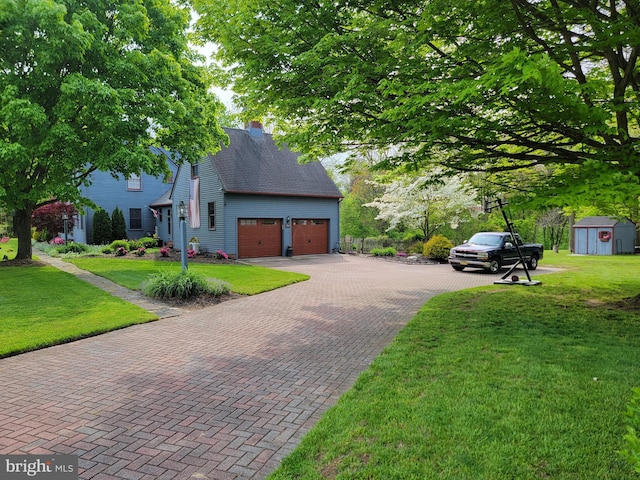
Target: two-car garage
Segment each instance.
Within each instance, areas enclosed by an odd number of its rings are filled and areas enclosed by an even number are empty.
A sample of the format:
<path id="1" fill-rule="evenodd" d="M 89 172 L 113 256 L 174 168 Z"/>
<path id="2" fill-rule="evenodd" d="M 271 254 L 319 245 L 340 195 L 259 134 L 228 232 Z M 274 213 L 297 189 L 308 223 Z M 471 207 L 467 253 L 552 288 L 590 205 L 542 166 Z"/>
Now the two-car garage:
<path id="1" fill-rule="evenodd" d="M 278 218 L 240 218 L 238 222 L 238 258 L 250 258 L 279 256 L 283 255 L 287 247 L 292 246 L 293 255 L 324 254 L 329 252 L 329 219 L 312 219 L 308 218 L 285 220 Z M 291 238 L 291 245 L 285 245 L 284 238 Z M 286 230 L 291 229 L 290 235 Z"/>

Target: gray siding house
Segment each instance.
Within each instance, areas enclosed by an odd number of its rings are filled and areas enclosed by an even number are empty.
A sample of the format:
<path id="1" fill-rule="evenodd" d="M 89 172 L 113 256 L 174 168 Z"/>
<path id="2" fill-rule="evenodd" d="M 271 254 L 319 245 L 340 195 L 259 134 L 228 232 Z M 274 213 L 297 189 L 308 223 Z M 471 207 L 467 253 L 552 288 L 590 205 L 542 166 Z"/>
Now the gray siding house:
<path id="1" fill-rule="evenodd" d="M 342 194 L 320 163 L 298 164 L 298 155 L 286 148 L 278 148 L 270 134 L 264 133 L 260 122 L 251 122 L 247 129 L 225 129 L 230 141 L 229 145 L 214 155 L 209 155 L 196 165 L 180 165 L 170 197 L 163 196 L 150 205 L 161 213 L 157 219 L 160 238 L 179 249 L 181 245 L 178 210 L 181 201 L 188 207 L 186 243 L 196 239 L 200 252 L 215 252 L 220 249 L 234 258 L 243 258 L 330 253 L 337 252 L 339 244 L 339 210 Z"/>
<path id="2" fill-rule="evenodd" d="M 155 234 L 157 210 L 150 208 L 150 204 L 158 199 L 163 194 L 169 195 L 178 167 L 172 160 L 168 151 L 155 147 L 151 147 L 152 153 L 165 156 L 171 173 L 168 178 L 156 177 L 143 172 L 126 180 L 121 174 L 115 177 L 108 172 L 97 171 L 91 174 L 91 185 L 81 187 L 82 196 L 89 199 L 111 215 L 117 206 L 122 211 L 125 218 L 127 239 L 135 239 Z M 76 219 L 73 234 L 74 241 L 82 243 L 93 243 L 93 222 L 94 210 L 86 207 L 80 216 Z"/>

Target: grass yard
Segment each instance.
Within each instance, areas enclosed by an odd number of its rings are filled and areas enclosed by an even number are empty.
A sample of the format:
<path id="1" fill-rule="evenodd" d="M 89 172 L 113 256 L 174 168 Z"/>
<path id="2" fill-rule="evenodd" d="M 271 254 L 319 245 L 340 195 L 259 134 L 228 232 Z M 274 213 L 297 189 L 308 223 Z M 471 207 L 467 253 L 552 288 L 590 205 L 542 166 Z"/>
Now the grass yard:
<path id="1" fill-rule="evenodd" d="M 544 285 L 531 287 L 497 285 L 437 296 L 426 305 L 333 408 L 329 410 L 270 479 L 428 479 L 519 480 L 638 479 L 631 466 L 617 452 L 624 447 L 625 420 L 623 414 L 633 387 L 640 386 L 640 312 L 624 301 L 640 292 L 640 256 L 579 257 L 547 253 L 543 265 L 565 266 L 565 272 L 539 277 Z"/>
<path id="2" fill-rule="evenodd" d="M 0 274 L 0 358 L 94 335 L 136 324 L 156 320 L 157 316 L 101 290 L 53 267 L 30 266 L 1 266 Z M 252 295 L 308 279 L 305 275 L 252 266 L 229 264 L 201 264 L 191 263 L 188 269 L 229 282 L 236 293 Z M 70 260 L 81 268 L 94 272 L 130 289 L 138 289 L 150 275 L 166 269 L 180 270 L 181 263 L 148 260 L 108 258 L 80 258 Z M 0 255 L 6 252 L 12 260 L 17 249 L 17 239 L 11 239 L 8 243 L 0 244 Z"/>
<path id="3" fill-rule="evenodd" d="M 101 290 L 53 267 L 21 267 L 1 266 L 0 271 L 0 358 L 6 356 L 66 342 L 135 324 L 156 320 L 157 316 Z"/>
<path id="4" fill-rule="evenodd" d="M 0 261 L 2 261 L 6 255 L 7 260 L 13 260 L 17 254 L 18 244 L 17 238 L 10 238 L 8 242 L 4 243 L 0 243 Z"/>
<path id="5" fill-rule="evenodd" d="M 240 294 L 251 295 L 260 293 L 309 279 L 307 275 L 266 268 L 258 266 L 235 264 L 212 264 L 191 262 L 188 266 L 189 270 L 203 274 L 208 277 L 216 278 L 230 283 L 233 292 Z M 139 289 L 144 281 L 151 275 L 163 270 L 181 270 L 181 262 L 174 262 L 151 260 L 112 258 L 89 258 L 79 257 L 66 260 L 77 266 L 132 290 Z"/>

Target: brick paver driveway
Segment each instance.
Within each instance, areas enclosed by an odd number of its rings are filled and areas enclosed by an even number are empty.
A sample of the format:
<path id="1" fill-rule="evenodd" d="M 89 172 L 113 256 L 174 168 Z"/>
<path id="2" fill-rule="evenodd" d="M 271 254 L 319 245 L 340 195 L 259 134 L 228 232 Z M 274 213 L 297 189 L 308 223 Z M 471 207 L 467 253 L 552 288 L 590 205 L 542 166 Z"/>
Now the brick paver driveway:
<path id="1" fill-rule="evenodd" d="M 170 479 L 187 478 L 232 479 L 265 478 L 328 408 L 339 397 L 430 297 L 439 293 L 493 282 L 497 276 L 474 272 L 455 273 L 448 265 L 407 265 L 370 258 L 340 255 L 326 255 L 263 260 L 267 266 L 311 274 L 311 280 L 260 295 L 228 301 L 208 308 L 68 344 L 0 360 L 0 454 L 62 453 L 79 455 L 80 478 Z"/>

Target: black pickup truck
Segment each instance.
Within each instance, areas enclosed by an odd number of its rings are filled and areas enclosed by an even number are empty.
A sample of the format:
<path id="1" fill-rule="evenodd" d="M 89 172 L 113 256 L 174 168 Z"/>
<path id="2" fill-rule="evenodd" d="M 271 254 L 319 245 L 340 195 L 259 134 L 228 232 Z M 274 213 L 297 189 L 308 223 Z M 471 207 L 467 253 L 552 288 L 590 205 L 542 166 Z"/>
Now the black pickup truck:
<path id="1" fill-rule="evenodd" d="M 512 265 L 519 261 L 518 252 L 511 234 L 507 232 L 480 232 L 475 234 L 463 244 L 451 249 L 448 260 L 454 270 L 461 271 L 467 267 L 482 268 L 492 273 L 498 273 L 503 266 Z M 528 270 L 536 270 L 539 260 L 543 259 L 544 247 L 540 244 L 524 244 L 517 233 L 515 239 L 524 257 Z"/>

